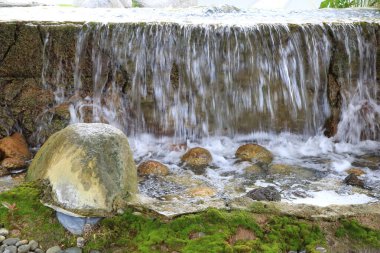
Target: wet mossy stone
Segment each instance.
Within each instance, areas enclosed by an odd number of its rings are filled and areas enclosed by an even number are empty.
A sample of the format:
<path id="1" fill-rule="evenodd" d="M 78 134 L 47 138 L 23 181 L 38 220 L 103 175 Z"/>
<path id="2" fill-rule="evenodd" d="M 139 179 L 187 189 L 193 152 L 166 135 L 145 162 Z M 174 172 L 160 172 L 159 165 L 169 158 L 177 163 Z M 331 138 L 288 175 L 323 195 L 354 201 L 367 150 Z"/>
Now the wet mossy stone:
<path id="1" fill-rule="evenodd" d="M 274 187 L 272 186 L 268 186 L 266 187 L 262 187 L 255 189 L 252 190 L 247 193 L 247 197 L 248 197 L 254 200 L 263 201 L 281 201 L 281 196 L 280 192 Z"/>
<path id="2" fill-rule="evenodd" d="M 235 154 L 238 159 L 245 161 L 262 162 L 260 163 L 268 164 L 272 162 L 273 158 L 273 156 L 271 152 L 265 148 L 257 144 L 255 144 L 249 143 L 251 144 L 246 144 L 239 147 L 236 152 Z"/>
<path id="3" fill-rule="evenodd" d="M 168 167 L 161 163 L 157 161 L 152 160 L 148 160 L 148 161 L 143 162 L 139 165 L 137 169 L 140 176 L 147 175 L 153 175 L 166 176 L 169 172 L 169 171 Z"/>
<path id="4" fill-rule="evenodd" d="M 206 149 L 199 147 L 189 149 L 181 158 L 181 161 L 187 166 L 194 168 L 203 168 L 209 165 L 212 161 L 212 156 L 210 152 Z"/>
<path id="5" fill-rule="evenodd" d="M 109 125 L 98 123 L 87 124 L 82 123 L 69 126 L 51 136 L 37 153 L 28 170 L 27 181 L 43 180 L 48 181 L 43 198 L 43 203 L 77 214 L 85 216 L 107 216 L 124 204 L 137 193 L 137 171 L 129 145 L 127 137 L 119 130 Z"/>

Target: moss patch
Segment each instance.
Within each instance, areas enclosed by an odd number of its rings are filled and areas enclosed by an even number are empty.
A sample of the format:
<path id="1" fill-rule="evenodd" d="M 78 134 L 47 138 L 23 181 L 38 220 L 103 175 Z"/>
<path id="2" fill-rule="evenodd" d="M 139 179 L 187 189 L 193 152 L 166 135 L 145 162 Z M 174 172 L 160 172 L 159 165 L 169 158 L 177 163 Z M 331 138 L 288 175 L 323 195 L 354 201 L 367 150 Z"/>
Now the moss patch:
<path id="1" fill-rule="evenodd" d="M 88 252 L 92 249 L 97 249 L 103 252 L 181 252 L 185 253 L 220 252 L 267 252 L 284 252 L 305 250 L 314 253 L 317 246 L 328 248 L 324 232 L 319 225 L 326 222 L 310 221 L 288 216 L 281 215 L 277 209 L 257 201 L 252 207 L 250 211 L 232 210 L 234 211 L 219 210 L 211 208 L 203 212 L 184 215 L 169 220 L 156 214 L 145 212 L 138 212 L 131 208 L 126 210 L 124 214 L 102 220 L 100 224 L 84 235 L 87 242 L 83 252 Z M 26 183 L 12 190 L 0 194 L 0 202 L 15 203 L 17 209 L 12 211 L 4 207 L 0 207 L 0 223 L 11 230 L 16 229 L 21 230 L 21 238 L 38 240 L 44 249 L 57 244 L 65 248 L 75 246 L 76 242 L 75 237 L 66 232 L 59 224 L 53 211 L 39 203 L 41 191 L 37 183 Z M 349 247 L 356 250 L 365 249 L 375 249 L 380 247 L 380 231 L 368 228 L 360 224 L 355 220 L 344 219 L 330 222 L 336 228 L 332 240 L 337 241 L 345 241 Z M 331 252 L 346 252 L 333 249 L 335 250 Z M 325 231 L 327 226 L 322 226 Z"/>

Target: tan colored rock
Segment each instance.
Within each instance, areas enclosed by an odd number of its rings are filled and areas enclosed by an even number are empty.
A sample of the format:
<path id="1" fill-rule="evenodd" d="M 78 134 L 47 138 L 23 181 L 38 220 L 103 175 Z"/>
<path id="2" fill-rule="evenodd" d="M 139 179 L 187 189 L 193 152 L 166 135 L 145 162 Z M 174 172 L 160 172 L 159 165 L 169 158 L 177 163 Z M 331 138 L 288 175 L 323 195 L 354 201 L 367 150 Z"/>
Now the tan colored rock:
<path id="1" fill-rule="evenodd" d="M 353 174 L 357 176 L 360 176 L 366 174 L 364 171 L 358 168 L 352 168 L 345 171 L 349 174 Z"/>
<path id="2" fill-rule="evenodd" d="M 137 169 L 139 175 L 155 175 L 166 176 L 169 172 L 169 171 L 168 167 L 157 161 L 149 160 L 144 162 L 143 162 L 139 165 Z"/>
<path id="3" fill-rule="evenodd" d="M 216 195 L 216 190 L 212 188 L 204 186 L 199 187 L 193 188 L 188 190 L 188 195 L 190 195 L 192 197 L 211 197 L 215 195 Z"/>
<path id="4" fill-rule="evenodd" d="M 262 168 L 256 164 L 254 164 L 249 166 L 245 168 L 244 167 L 244 172 L 247 174 L 260 174 L 264 172 Z"/>
<path id="5" fill-rule="evenodd" d="M 269 167 L 269 173 L 274 174 L 282 174 L 286 175 L 291 173 L 295 171 L 296 170 L 293 166 L 285 164 L 271 164 Z"/>
<path id="6" fill-rule="evenodd" d="M 244 161 L 255 161 L 264 163 L 268 164 L 272 162 L 273 158 L 273 156 L 271 152 L 265 148 L 257 144 L 247 144 L 240 146 L 235 153 L 236 157 Z"/>
<path id="7" fill-rule="evenodd" d="M 88 216 L 107 216 L 127 200 L 134 196 L 137 191 L 137 171 L 127 138 L 121 131 L 109 125 L 97 123 L 89 124 L 82 124 L 71 125 L 51 136 L 39 150 L 29 167 L 26 180 L 30 181 L 44 179 L 48 181 L 50 186 L 45 190 L 44 203 L 78 214 Z"/>
<path id="8" fill-rule="evenodd" d="M 21 133 L 15 133 L 12 135 L 4 138 L 0 140 L 0 152 L 2 157 L 2 161 L 0 162 L 0 166 L 10 170 L 24 167 L 28 164 L 26 162 L 31 158 L 31 154 L 29 151 L 28 146 L 25 139 Z"/>
<path id="9" fill-rule="evenodd" d="M 210 152 L 206 149 L 199 147 L 194 147 L 196 148 L 192 148 L 185 153 L 181 158 L 181 161 L 185 163 L 189 166 L 192 167 L 205 167 L 212 161 L 212 157 Z"/>

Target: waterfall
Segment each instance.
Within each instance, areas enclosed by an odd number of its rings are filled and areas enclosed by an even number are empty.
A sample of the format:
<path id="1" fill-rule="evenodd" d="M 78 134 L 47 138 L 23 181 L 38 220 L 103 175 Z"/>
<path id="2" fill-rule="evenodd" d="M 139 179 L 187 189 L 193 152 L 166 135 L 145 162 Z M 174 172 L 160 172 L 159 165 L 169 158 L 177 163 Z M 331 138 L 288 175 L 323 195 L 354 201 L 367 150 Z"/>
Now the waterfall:
<path id="1" fill-rule="evenodd" d="M 329 99 L 331 75 L 339 87 L 339 124 L 336 139 L 340 141 L 356 142 L 363 138 L 379 139 L 379 112 L 376 67 L 377 40 L 375 28 L 369 25 L 363 28 L 360 23 L 324 24 L 257 24 L 249 26 L 203 25 L 191 25 L 168 23 L 145 23 L 95 24 L 84 24 L 77 39 L 74 69 L 74 91 L 67 90 L 65 96 L 70 102 L 71 122 L 104 122 L 114 125 L 129 134 L 149 132 L 161 135 L 174 135 L 182 139 L 214 135 L 230 135 L 260 131 L 271 132 L 289 131 L 309 136 L 321 133 L 326 121 L 333 114 Z M 57 93 L 63 95 L 64 90 Z"/>

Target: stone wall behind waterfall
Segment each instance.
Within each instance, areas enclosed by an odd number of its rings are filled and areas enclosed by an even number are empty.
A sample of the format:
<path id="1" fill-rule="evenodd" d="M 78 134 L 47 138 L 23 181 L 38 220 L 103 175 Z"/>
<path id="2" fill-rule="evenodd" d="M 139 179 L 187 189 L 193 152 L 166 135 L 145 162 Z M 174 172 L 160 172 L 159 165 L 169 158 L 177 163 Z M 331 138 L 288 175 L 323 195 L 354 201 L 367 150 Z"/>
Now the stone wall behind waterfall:
<path id="1" fill-rule="evenodd" d="M 37 146 L 53 133 L 71 122 L 108 122 L 130 134 L 148 132 L 186 137 L 204 136 L 208 134 L 231 134 L 255 131 L 289 131 L 311 135 L 315 134 L 325 126 L 327 135 L 334 135 L 337 131 L 341 139 L 351 141 L 355 138 L 379 139 L 379 119 L 378 106 L 380 99 L 379 75 L 380 71 L 380 25 L 367 23 L 308 25 L 256 25 L 250 28 L 207 26 L 182 26 L 170 24 L 112 24 L 108 25 L 90 24 L 12 23 L 0 23 L 0 138 L 21 129 L 31 145 Z M 352 121 L 350 117 L 359 121 L 372 120 L 357 129 L 346 122 Z M 346 138 L 356 131 L 358 136 Z M 359 108 L 350 113 L 348 108 Z"/>

